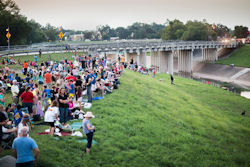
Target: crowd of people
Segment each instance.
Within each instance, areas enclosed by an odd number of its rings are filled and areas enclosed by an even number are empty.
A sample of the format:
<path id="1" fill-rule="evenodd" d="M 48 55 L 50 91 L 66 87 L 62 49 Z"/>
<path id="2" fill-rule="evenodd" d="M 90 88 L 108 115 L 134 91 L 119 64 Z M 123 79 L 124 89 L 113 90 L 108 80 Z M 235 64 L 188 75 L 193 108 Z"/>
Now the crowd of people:
<path id="1" fill-rule="evenodd" d="M 28 60 L 23 62 L 19 62 L 22 66 L 22 74 L 10 69 L 8 65 L 8 61 L 4 61 L 5 67 L 4 69 L 0 69 L 0 145 L 1 143 L 3 133 L 14 133 L 16 138 L 12 147 L 17 152 L 17 163 L 28 166 L 36 158 L 28 158 L 29 161 L 25 160 L 21 160 L 18 156 L 27 149 L 23 146 L 18 146 L 24 141 L 18 138 L 29 137 L 29 132 L 33 127 L 31 120 L 42 118 L 50 127 L 49 135 L 54 135 L 56 121 L 60 122 L 61 126 L 67 126 L 67 121 L 74 118 L 73 115 L 77 108 L 81 112 L 85 113 L 83 121 L 83 133 L 86 134 L 87 140 L 86 153 L 88 154 L 90 151 L 93 135 L 95 128 L 90 122 L 90 119 L 94 117 L 93 113 L 84 108 L 90 108 L 92 104 L 92 100 L 102 99 L 107 94 L 112 93 L 114 89 L 117 89 L 120 83 L 119 78 L 121 76 L 124 66 L 117 60 L 113 61 L 107 60 L 106 56 L 102 57 L 98 55 L 93 56 L 85 54 L 80 55 L 75 51 L 75 55 L 71 57 L 73 61 L 68 60 L 68 58 L 63 58 L 59 61 L 55 61 L 49 60 L 44 62 L 38 63 L 39 57 L 34 56 L 34 61 Z M 6 105 L 5 94 L 6 91 L 11 91 L 13 103 Z M 39 150 L 34 140 L 25 141 L 31 145 L 28 149 L 35 149 L 38 157 Z M 24 151 L 20 151 L 21 147 Z"/>

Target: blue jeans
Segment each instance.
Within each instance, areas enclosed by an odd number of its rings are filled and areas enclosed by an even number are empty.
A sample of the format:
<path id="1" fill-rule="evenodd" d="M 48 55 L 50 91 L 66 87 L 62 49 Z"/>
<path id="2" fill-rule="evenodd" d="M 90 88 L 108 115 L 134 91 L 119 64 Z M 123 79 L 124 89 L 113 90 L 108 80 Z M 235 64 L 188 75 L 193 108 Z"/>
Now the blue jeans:
<path id="1" fill-rule="evenodd" d="M 88 87 L 87 85 L 87 93 L 88 99 L 88 103 L 92 103 L 92 96 L 91 83 Z"/>
<path id="2" fill-rule="evenodd" d="M 68 112 L 68 108 L 60 107 L 59 106 L 60 118 L 60 123 L 62 123 L 66 124 L 67 120 Z"/>

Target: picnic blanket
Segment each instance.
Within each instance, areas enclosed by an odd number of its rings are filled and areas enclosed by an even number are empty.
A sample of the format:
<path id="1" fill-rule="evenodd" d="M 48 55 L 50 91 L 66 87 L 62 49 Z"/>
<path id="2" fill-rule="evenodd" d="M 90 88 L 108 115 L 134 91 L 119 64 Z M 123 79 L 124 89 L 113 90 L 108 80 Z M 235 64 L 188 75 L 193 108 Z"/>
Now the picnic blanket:
<path id="1" fill-rule="evenodd" d="M 73 130 L 77 130 L 81 128 L 82 127 L 82 123 L 80 122 L 75 122 L 70 125 Z"/>
<path id="2" fill-rule="evenodd" d="M 60 132 L 62 136 L 70 136 L 72 134 L 70 132 L 66 132 L 62 131 Z M 42 133 L 37 133 L 37 135 L 48 135 L 50 133 L 48 132 L 40 132 Z"/>
<path id="3" fill-rule="evenodd" d="M 62 140 L 67 141 L 71 141 L 74 139 L 70 139 L 66 138 L 67 139 L 64 138 L 54 137 L 55 140 Z M 77 139 L 76 141 L 79 143 L 87 143 L 87 139 Z M 92 144 L 98 144 L 98 142 L 94 140 L 92 140 Z"/>
<path id="4" fill-rule="evenodd" d="M 82 143 L 87 143 L 87 139 L 81 139 L 77 140 L 77 142 Z M 92 140 L 92 144 L 99 144 L 94 140 Z"/>
<path id="5" fill-rule="evenodd" d="M 104 97 L 102 96 L 98 97 L 95 97 L 91 99 L 94 100 L 94 101 L 104 99 Z"/>

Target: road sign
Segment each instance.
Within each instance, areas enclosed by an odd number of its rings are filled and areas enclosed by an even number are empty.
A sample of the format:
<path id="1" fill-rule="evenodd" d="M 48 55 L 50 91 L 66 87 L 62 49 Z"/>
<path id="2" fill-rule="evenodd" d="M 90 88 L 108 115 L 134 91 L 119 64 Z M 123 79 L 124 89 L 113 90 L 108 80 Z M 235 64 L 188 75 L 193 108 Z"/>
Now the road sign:
<path id="1" fill-rule="evenodd" d="M 6 35 L 7 38 L 9 39 L 11 36 L 12 35 L 8 32 Z"/>
<path id="2" fill-rule="evenodd" d="M 59 35 L 58 35 L 61 40 L 64 36 L 65 35 L 61 32 L 60 31 Z"/>

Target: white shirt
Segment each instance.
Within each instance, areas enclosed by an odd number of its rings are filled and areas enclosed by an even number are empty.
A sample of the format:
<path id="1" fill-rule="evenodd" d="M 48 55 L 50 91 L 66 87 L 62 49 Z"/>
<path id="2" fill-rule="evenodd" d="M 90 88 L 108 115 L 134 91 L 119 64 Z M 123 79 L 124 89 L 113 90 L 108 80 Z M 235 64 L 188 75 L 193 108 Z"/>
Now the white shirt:
<path id="1" fill-rule="evenodd" d="M 79 67 L 79 63 L 76 61 L 74 61 L 74 65 L 73 63 L 74 67 Z"/>
<path id="2" fill-rule="evenodd" d="M 16 85 L 12 85 L 11 87 L 11 91 L 13 96 L 17 96 L 19 92 L 19 87 Z M 16 93 L 17 93 L 17 94 L 16 95 Z"/>
<path id="3" fill-rule="evenodd" d="M 54 122 L 56 119 L 56 115 L 59 115 L 59 111 L 58 107 L 49 107 L 47 111 L 45 112 L 44 121 L 47 122 Z"/>

